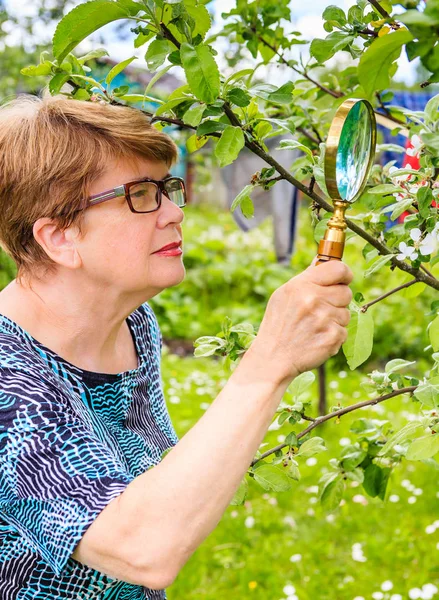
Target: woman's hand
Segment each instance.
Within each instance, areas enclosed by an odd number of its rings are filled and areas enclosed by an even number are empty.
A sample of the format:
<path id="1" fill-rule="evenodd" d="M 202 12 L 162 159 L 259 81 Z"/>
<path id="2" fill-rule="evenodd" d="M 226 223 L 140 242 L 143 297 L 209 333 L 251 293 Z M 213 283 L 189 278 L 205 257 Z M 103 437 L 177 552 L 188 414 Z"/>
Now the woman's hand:
<path id="1" fill-rule="evenodd" d="M 290 280 L 275 291 L 270 298 L 258 333 L 249 351 L 253 356 L 258 358 L 263 369 L 280 383 L 290 382 L 301 373 L 315 368 L 337 353 L 347 337 L 347 326 L 350 320 L 350 313 L 347 307 L 352 299 L 352 293 L 348 285 L 353 280 L 353 274 L 347 265 L 340 261 L 330 261 L 314 267 L 314 263 L 300 274 Z"/>

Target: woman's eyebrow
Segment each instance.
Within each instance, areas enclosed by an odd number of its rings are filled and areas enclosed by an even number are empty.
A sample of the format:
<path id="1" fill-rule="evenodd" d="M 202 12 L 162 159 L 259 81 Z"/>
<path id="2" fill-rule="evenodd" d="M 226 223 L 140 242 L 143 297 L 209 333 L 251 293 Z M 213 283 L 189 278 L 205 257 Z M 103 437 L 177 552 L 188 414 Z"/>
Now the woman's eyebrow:
<path id="1" fill-rule="evenodd" d="M 150 179 L 154 180 L 154 178 L 150 177 L 145 175 L 145 176 L 140 177 L 133 180 L 131 181 L 135 182 L 139 182 L 144 180 L 145 179 Z M 172 174 L 168 172 L 162 179 L 156 181 L 162 181 L 172 176 Z"/>

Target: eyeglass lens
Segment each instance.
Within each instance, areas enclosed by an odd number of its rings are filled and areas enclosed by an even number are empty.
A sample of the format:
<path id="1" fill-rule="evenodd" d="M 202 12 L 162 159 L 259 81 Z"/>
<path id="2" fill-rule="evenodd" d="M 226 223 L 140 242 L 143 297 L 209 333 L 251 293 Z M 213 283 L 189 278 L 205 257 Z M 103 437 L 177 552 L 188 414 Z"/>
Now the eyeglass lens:
<path id="1" fill-rule="evenodd" d="M 142 182 L 137 184 L 130 186 L 129 194 L 134 210 L 141 212 L 153 211 L 157 208 L 158 202 L 158 187 L 155 183 L 149 182 Z M 185 206 L 185 196 L 183 184 L 177 179 L 170 179 L 164 182 L 164 188 L 166 196 L 179 207 Z"/>

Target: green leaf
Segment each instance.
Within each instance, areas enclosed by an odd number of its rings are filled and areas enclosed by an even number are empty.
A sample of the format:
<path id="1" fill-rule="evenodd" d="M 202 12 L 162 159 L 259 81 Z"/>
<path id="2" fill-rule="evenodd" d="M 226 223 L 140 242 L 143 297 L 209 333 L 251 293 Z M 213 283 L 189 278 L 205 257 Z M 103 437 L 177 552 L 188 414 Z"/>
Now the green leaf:
<path id="1" fill-rule="evenodd" d="M 215 155 L 219 161 L 219 165 L 221 168 L 233 162 L 238 156 L 245 143 L 244 135 L 242 129 L 239 127 L 228 126 L 223 132 L 215 148 Z"/>
<path id="2" fill-rule="evenodd" d="M 254 215 L 254 207 L 253 202 L 250 196 L 245 196 L 242 200 L 240 206 L 242 212 L 245 218 L 249 219 L 253 217 Z"/>
<path id="3" fill-rule="evenodd" d="M 398 15 L 398 19 L 405 24 L 410 26 L 410 25 L 418 27 L 431 28 L 439 24 L 439 19 L 434 19 L 423 12 L 413 9 Z"/>
<path id="4" fill-rule="evenodd" d="M 291 431 L 287 436 L 285 440 L 285 444 L 287 444 L 290 446 L 297 446 L 298 444 L 297 436 L 295 432 L 293 431 Z"/>
<path id="5" fill-rule="evenodd" d="M 364 471 L 360 468 L 356 468 L 354 469 L 346 472 L 346 477 L 351 480 L 361 484 L 364 480 Z"/>
<path id="6" fill-rule="evenodd" d="M 381 195 L 392 194 L 396 192 L 402 192 L 402 187 L 391 184 L 382 184 L 369 189 L 366 191 L 370 194 L 379 194 Z"/>
<path id="7" fill-rule="evenodd" d="M 303 458 L 307 458 L 316 454 L 326 451 L 325 443 L 323 439 L 317 436 L 304 442 L 300 447 L 298 453 L 297 451 L 297 456 L 302 456 Z"/>
<path id="8" fill-rule="evenodd" d="M 432 189 L 428 186 L 421 186 L 418 190 L 416 195 L 418 204 L 419 211 L 421 215 L 424 219 L 428 218 L 430 214 L 430 209 L 433 199 Z"/>
<path id="9" fill-rule="evenodd" d="M 314 383 L 315 379 L 315 375 L 311 371 L 303 372 L 303 373 L 296 377 L 288 387 L 288 393 L 289 391 L 296 400 Z"/>
<path id="10" fill-rule="evenodd" d="M 372 97 L 375 91 L 380 91 L 388 87 L 390 83 L 390 69 L 399 56 L 401 52 L 402 47 L 413 39 L 412 33 L 405 29 L 400 29 L 396 31 L 375 39 L 372 43 L 361 56 L 358 68 L 358 77 L 361 84 L 368 97 Z"/>
<path id="11" fill-rule="evenodd" d="M 367 494 L 372 497 L 380 497 L 383 501 L 384 499 L 388 480 L 390 475 L 391 469 L 387 468 L 382 468 L 372 462 L 365 470 L 364 475 L 363 487 Z"/>
<path id="12" fill-rule="evenodd" d="M 324 11 L 322 15 L 323 19 L 327 21 L 335 21 L 342 25 L 346 24 L 347 21 L 345 13 L 342 9 L 334 5 L 329 5 Z"/>
<path id="13" fill-rule="evenodd" d="M 233 104 L 240 107 L 245 107 L 249 105 L 251 100 L 250 96 L 246 92 L 240 88 L 235 87 L 230 90 L 227 94 L 227 99 Z"/>
<path id="14" fill-rule="evenodd" d="M 340 461 L 341 459 L 343 470 L 350 471 L 354 469 L 362 463 L 367 454 L 365 450 L 363 450 L 358 444 L 345 447 L 342 452 L 340 456 Z"/>
<path id="15" fill-rule="evenodd" d="M 424 430 L 424 427 L 418 422 L 410 422 L 401 429 L 390 436 L 383 448 L 379 451 L 378 456 L 384 456 L 391 452 L 396 445 L 400 445 L 414 438 L 420 432 Z"/>
<path id="16" fill-rule="evenodd" d="M 172 64 L 164 67 L 156 72 L 149 82 L 144 92 L 145 96 L 148 94 L 158 80 L 166 74 L 173 66 Z"/>
<path id="17" fill-rule="evenodd" d="M 109 54 L 107 50 L 103 48 L 98 48 L 96 49 L 91 51 L 79 58 L 78 57 L 78 61 L 81 65 L 93 59 L 101 58 L 101 57 L 105 56 L 109 56 Z"/>
<path id="18" fill-rule="evenodd" d="M 336 480 L 331 481 L 326 485 L 324 487 L 320 498 L 322 506 L 326 510 L 330 512 L 336 509 L 339 505 L 343 496 L 345 488 L 344 481 L 338 476 Z"/>
<path id="19" fill-rule="evenodd" d="M 341 50 L 354 41 L 354 37 L 346 33 L 339 32 L 332 33 L 324 39 L 315 38 L 311 43 L 310 50 L 311 55 L 314 56 L 319 63 L 325 62 L 334 55 L 337 51 Z"/>
<path id="20" fill-rule="evenodd" d="M 235 198 L 231 206 L 231 212 L 233 212 L 241 203 L 246 197 L 249 197 L 254 188 L 254 186 L 250 184 L 247 184 Z"/>
<path id="21" fill-rule="evenodd" d="M 385 368 L 385 372 L 389 374 L 393 373 L 408 366 L 416 364 L 416 361 L 408 361 L 401 359 L 393 359 L 386 364 Z"/>
<path id="22" fill-rule="evenodd" d="M 73 94 L 73 97 L 75 100 L 86 101 L 90 99 L 90 94 L 85 90 L 86 89 L 80 88 Z"/>
<path id="23" fill-rule="evenodd" d="M 290 81 L 286 83 L 273 92 L 268 95 L 268 100 L 273 103 L 280 104 L 288 104 L 292 102 L 293 98 L 292 93 L 294 89 L 294 83 Z"/>
<path id="24" fill-rule="evenodd" d="M 425 107 L 424 111 L 429 121 L 436 124 L 438 118 L 439 100 L 439 93 L 430 99 L 427 103 Z"/>
<path id="25" fill-rule="evenodd" d="M 189 153 L 193 153 L 200 149 L 207 143 L 209 138 L 205 136 L 201 136 L 201 137 L 195 134 L 194 134 L 187 139 L 186 143 L 186 147 Z"/>
<path id="26" fill-rule="evenodd" d="M 49 83 L 49 90 L 52 95 L 55 95 L 59 93 L 63 85 L 68 82 L 70 78 L 70 74 L 61 73 L 59 73 L 52 77 Z"/>
<path id="27" fill-rule="evenodd" d="M 200 34 L 203 39 L 211 27 L 212 23 L 209 11 L 202 3 L 199 3 L 195 0 L 184 0 L 185 7 L 190 16 L 195 20 L 195 26 L 192 35 L 193 38 Z"/>
<path id="28" fill-rule="evenodd" d="M 408 198 L 406 199 L 401 201 L 391 206 L 393 206 L 394 207 L 390 216 L 391 220 L 395 220 L 396 219 L 404 212 L 409 208 L 412 206 L 413 200 L 412 198 Z"/>
<path id="29" fill-rule="evenodd" d="M 439 135 L 436 133 L 421 133 L 420 136 L 422 140 L 431 151 L 435 152 L 439 152 Z"/>
<path id="30" fill-rule="evenodd" d="M 145 55 L 145 59 L 147 66 L 151 71 L 155 71 L 163 64 L 171 50 L 171 46 L 167 39 L 156 39 L 149 45 Z"/>
<path id="31" fill-rule="evenodd" d="M 110 85 L 113 80 L 117 75 L 123 71 L 125 67 L 129 65 L 129 64 L 138 57 L 134 56 L 133 56 L 119 63 L 112 68 L 107 75 L 105 79 L 106 85 Z"/>
<path id="32" fill-rule="evenodd" d="M 437 316 L 431 323 L 428 329 L 428 331 L 430 342 L 435 352 L 439 351 L 439 316 Z"/>
<path id="33" fill-rule="evenodd" d="M 229 504 L 233 506 L 240 505 L 244 504 L 248 491 L 248 482 L 246 476 L 242 481 L 238 489 Z"/>
<path id="34" fill-rule="evenodd" d="M 45 76 L 50 74 L 52 70 L 52 64 L 47 61 L 41 64 L 34 66 L 23 67 L 20 71 L 21 74 L 27 76 Z"/>
<path id="35" fill-rule="evenodd" d="M 427 459 L 431 458 L 436 455 L 439 451 L 439 434 L 428 434 L 413 441 L 408 450 L 406 456 L 407 460 L 412 460 L 414 461 Z"/>
<path id="36" fill-rule="evenodd" d="M 197 135 L 201 136 L 210 134 L 214 132 L 223 131 L 229 126 L 222 122 L 216 121 L 212 119 L 206 119 L 201 123 L 197 129 Z"/>
<path id="37" fill-rule="evenodd" d="M 91 1 L 80 4 L 64 16 L 59 23 L 56 29 L 53 39 L 53 54 L 61 62 L 67 54 L 89 35 L 109 23 L 114 21 L 136 15 L 140 8 L 134 4 L 124 6 L 116 2 L 109 0 L 91 0 Z"/>
<path id="38" fill-rule="evenodd" d="M 187 81 L 193 94 L 201 101 L 207 103 L 213 103 L 218 97 L 220 89 L 220 77 L 218 67 L 208 46 L 201 44 L 195 47 L 185 42 L 181 45 L 180 54 Z"/>
<path id="39" fill-rule="evenodd" d="M 286 473 L 288 477 L 296 481 L 300 480 L 301 476 L 299 468 L 298 463 L 293 459 Z"/>
<path id="40" fill-rule="evenodd" d="M 387 254 L 389 255 L 381 256 L 365 271 L 364 276 L 366 278 L 376 272 L 380 269 L 392 259 L 394 255 L 392 254 Z"/>
<path id="41" fill-rule="evenodd" d="M 254 480 L 262 486 L 265 490 L 269 491 L 271 490 L 277 492 L 287 491 L 291 489 L 292 485 L 287 475 L 277 467 L 265 464 L 254 471 Z"/>
<path id="42" fill-rule="evenodd" d="M 207 106 L 197 103 L 189 108 L 185 113 L 182 118 L 183 122 L 194 127 L 198 126 L 201 120 L 206 107 Z"/>
<path id="43" fill-rule="evenodd" d="M 279 149 L 299 149 L 306 153 L 311 159 L 313 161 L 314 161 L 314 157 L 312 153 L 311 149 L 306 146 L 298 141 L 293 139 L 288 139 L 290 140 L 281 140 L 280 144 Z"/>
<path id="44" fill-rule="evenodd" d="M 435 377 L 419 385 L 414 392 L 414 396 L 424 405 L 430 408 L 435 408 L 439 407 L 439 377 Z"/>
<path id="45" fill-rule="evenodd" d="M 348 338 L 343 346 L 343 350 L 349 366 L 352 371 L 366 361 L 369 357 L 372 351 L 373 345 L 374 321 L 370 311 L 364 313 L 358 310 L 351 310 L 351 320 L 347 327 L 348 331 Z"/>

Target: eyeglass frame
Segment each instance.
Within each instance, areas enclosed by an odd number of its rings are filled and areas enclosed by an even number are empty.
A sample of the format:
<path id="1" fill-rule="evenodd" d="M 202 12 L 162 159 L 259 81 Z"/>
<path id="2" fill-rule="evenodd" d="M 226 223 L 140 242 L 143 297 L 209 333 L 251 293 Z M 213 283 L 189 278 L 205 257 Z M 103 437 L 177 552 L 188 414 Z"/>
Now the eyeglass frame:
<path id="1" fill-rule="evenodd" d="M 109 190 L 94 195 L 87 198 L 87 205 L 77 210 L 80 211 L 114 198 L 124 196 L 132 213 L 147 214 L 159 210 L 161 206 L 162 196 L 163 192 L 168 197 L 165 187 L 165 183 L 171 179 L 176 180 L 181 184 L 183 190 L 184 200 L 184 205 L 179 207 L 182 208 L 187 205 L 187 196 L 185 183 L 184 179 L 176 176 L 170 175 L 161 180 L 156 180 L 149 178 L 144 178 L 126 183 Z M 153 183 L 157 186 L 156 198 L 157 206 L 155 209 L 147 211 L 139 211 L 135 210 L 132 204 L 129 191 L 131 186 L 132 187 L 141 183 Z"/>

